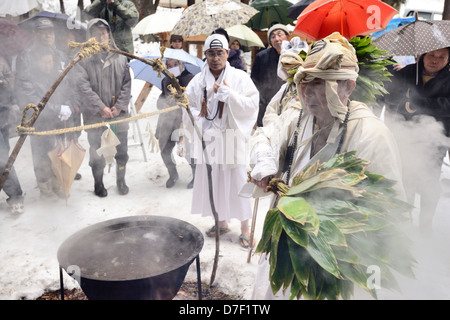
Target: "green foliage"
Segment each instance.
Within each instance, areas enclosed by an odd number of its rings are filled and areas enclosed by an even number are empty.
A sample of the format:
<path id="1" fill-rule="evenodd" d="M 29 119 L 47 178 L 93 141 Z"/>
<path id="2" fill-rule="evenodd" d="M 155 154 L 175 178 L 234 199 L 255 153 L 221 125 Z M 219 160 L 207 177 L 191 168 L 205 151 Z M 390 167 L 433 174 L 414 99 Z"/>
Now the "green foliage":
<path id="1" fill-rule="evenodd" d="M 369 161 L 355 157 L 355 152 L 348 152 L 335 156 L 325 163 L 317 163 L 307 168 L 294 177 L 292 186 L 288 187 L 280 179 L 272 179 L 270 186 L 271 190 L 281 195 L 276 208 L 269 211 L 266 216 L 261 239 L 255 252 L 270 254 L 270 284 L 274 293 L 290 288 L 290 298 L 323 299 L 350 299 L 355 284 L 368 291 L 376 298 L 376 291 L 371 287 L 367 270 L 368 266 L 377 266 L 381 271 L 381 285 L 386 288 L 399 288 L 390 270 L 395 270 L 405 275 L 414 277 L 412 268 L 415 262 L 409 250 L 409 242 L 398 226 L 406 220 L 404 213 L 412 209 L 410 205 L 395 198 L 396 194 L 392 188 L 395 182 L 366 170 Z"/>
<path id="2" fill-rule="evenodd" d="M 391 81 L 389 77 L 393 75 L 388 71 L 387 66 L 394 64 L 392 61 L 387 58 L 387 51 L 379 50 L 373 42 L 371 37 L 355 37 L 349 40 L 349 41 L 353 46 L 355 48 L 358 60 L 358 64 L 360 69 L 356 83 L 356 87 L 349 99 L 362 102 L 370 106 L 378 106 L 375 96 L 387 94 L 387 92 L 384 87 L 384 82 Z"/>

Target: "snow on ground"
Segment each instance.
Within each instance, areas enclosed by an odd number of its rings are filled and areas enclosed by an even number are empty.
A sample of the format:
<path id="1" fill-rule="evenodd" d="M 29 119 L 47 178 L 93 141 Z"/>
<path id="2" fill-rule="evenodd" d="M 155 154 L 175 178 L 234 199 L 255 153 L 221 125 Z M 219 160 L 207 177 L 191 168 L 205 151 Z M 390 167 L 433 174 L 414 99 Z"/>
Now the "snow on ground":
<path id="1" fill-rule="evenodd" d="M 40 199 L 33 171 L 30 148 L 28 138 L 17 158 L 15 166 L 25 194 L 26 212 L 20 215 L 11 215 L 6 205 L 4 191 L 0 195 L 0 300 L 35 299 L 45 291 L 59 289 L 59 267 L 57 259 L 57 250 L 64 240 L 74 233 L 92 224 L 115 218 L 138 215 L 160 215 L 184 220 L 194 225 L 203 233 L 214 224 L 213 219 L 190 214 L 192 190 L 185 188 L 191 178 L 191 169 L 185 160 L 175 155 L 180 177 L 176 185 L 171 190 L 165 187 L 168 174 L 159 153 L 151 152 L 148 143 L 151 135 L 146 130 L 149 124 L 154 131 L 158 117 L 139 120 L 138 125 L 142 133 L 147 158 L 145 162 L 141 145 L 130 147 L 126 179 L 131 191 L 124 197 L 117 193 L 115 185 L 115 167 L 108 174 L 106 170 L 104 181 L 109 194 L 107 198 L 99 198 L 93 194 L 93 181 L 87 155 L 79 171 L 83 176 L 81 180 L 73 183 L 68 201 L 46 202 Z M 416 270 L 416 281 L 399 277 L 402 293 L 380 289 L 378 293 L 380 299 L 450 299 L 450 254 L 448 250 L 450 219 L 450 185 L 446 184 L 444 188 L 438 211 L 434 221 L 434 233 L 424 235 L 419 232 L 417 226 L 417 211 L 413 212 L 413 222 L 411 226 L 411 234 L 418 263 Z M 254 256 L 247 264 L 247 251 L 239 247 L 240 222 L 233 220 L 230 224 L 232 231 L 221 238 L 220 247 L 220 257 L 215 284 L 228 293 L 251 299 L 256 274 L 258 257 Z M 200 256 L 202 279 L 209 282 L 215 251 L 215 239 L 206 237 Z M 255 236 L 259 240 L 265 213 L 269 206 L 269 197 L 260 200 Z M 153 88 L 141 113 L 156 111 L 155 103 L 160 92 L 157 88 Z M 136 99 L 143 85 L 141 80 L 133 80 L 133 99 Z M 60 8 L 55 0 L 48 0 L 44 6 L 44 10 L 56 11 Z M 130 143 L 139 142 L 137 127 L 132 125 L 130 129 Z M 65 274 L 64 285 L 70 289 L 78 286 L 77 282 Z M 142 54 L 155 44 L 137 44 L 136 53 Z M 187 279 L 196 279 L 195 261 L 188 270 Z M 443 165 L 443 177 L 450 180 L 450 166 Z M 369 299 L 368 295 L 356 290 L 355 299 Z M 84 132 L 79 141 L 84 147 L 89 148 Z M 65 1 L 67 11 L 74 11 L 71 2 Z M 11 147 L 15 145 L 17 138 L 12 138 Z"/>

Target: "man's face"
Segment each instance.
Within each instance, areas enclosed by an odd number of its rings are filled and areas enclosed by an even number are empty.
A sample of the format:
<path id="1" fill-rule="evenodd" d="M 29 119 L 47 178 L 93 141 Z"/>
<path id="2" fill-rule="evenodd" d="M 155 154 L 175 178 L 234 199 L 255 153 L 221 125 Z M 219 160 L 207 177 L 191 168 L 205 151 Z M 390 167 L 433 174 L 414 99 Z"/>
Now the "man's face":
<path id="1" fill-rule="evenodd" d="M 39 42 L 42 44 L 49 46 L 53 46 L 55 42 L 55 34 L 53 28 L 45 28 L 41 29 L 37 29 L 35 33 Z"/>
<path id="2" fill-rule="evenodd" d="M 220 71 L 224 69 L 225 68 L 228 57 L 228 51 L 224 49 L 216 48 L 214 49 L 208 49 L 205 53 L 208 65 L 212 72 L 213 71 Z"/>
<path id="3" fill-rule="evenodd" d="M 423 60 L 424 64 L 425 71 L 428 73 L 435 73 L 440 71 L 445 67 L 446 67 L 449 61 L 449 50 L 445 48 L 429 52 L 425 55 Z"/>
<path id="4" fill-rule="evenodd" d="M 109 33 L 107 28 L 98 27 L 94 27 L 92 30 L 91 35 L 99 42 L 109 42 Z"/>
<path id="5" fill-rule="evenodd" d="M 273 48 L 274 47 L 279 53 L 281 50 L 281 46 L 283 41 L 288 41 L 288 36 L 283 30 L 279 29 L 275 30 L 270 34 L 270 42 Z"/>
<path id="6" fill-rule="evenodd" d="M 326 97 L 326 87 L 325 80 L 316 78 L 309 82 L 301 84 L 301 93 L 303 101 L 305 105 L 311 113 L 315 114 L 325 112 L 329 113 L 328 105 Z M 356 82 L 347 80 L 345 81 L 338 81 L 338 87 L 337 91 L 340 101 L 345 104 L 350 95 L 354 88 Z"/>
<path id="7" fill-rule="evenodd" d="M 183 42 L 182 41 L 177 39 L 178 40 L 173 40 L 171 43 L 172 48 L 175 49 L 181 49 L 183 44 Z"/>
<path id="8" fill-rule="evenodd" d="M 328 104 L 326 98 L 326 93 L 325 80 L 316 78 L 310 82 L 302 83 L 301 86 L 301 93 L 303 101 L 305 105 L 312 113 L 319 112 L 328 111 Z"/>

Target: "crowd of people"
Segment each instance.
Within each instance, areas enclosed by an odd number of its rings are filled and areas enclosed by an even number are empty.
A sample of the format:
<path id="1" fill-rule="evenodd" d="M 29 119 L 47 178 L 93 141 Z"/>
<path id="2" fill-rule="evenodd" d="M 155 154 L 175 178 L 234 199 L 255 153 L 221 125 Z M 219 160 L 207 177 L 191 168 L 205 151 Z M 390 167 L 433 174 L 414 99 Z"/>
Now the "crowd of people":
<path id="1" fill-rule="evenodd" d="M 173 139 L 173 132 L 181 128 L 185 130 L 185 156 L 192 169 L 192 179 L 187 187 L 193 189 L 191 213 L 213 216 L 211 204 L 208 165 L 211 170 L 213 200 L 219 221 L 219 230 L 214 226 L 205 232 L 209 237 L 230 232 L 228 223 L 232 218 L 241 221 L 240 245 L 245 248 L 250 247 L 249 224 L 252 214 L 250 199 L 239 196 L 239 192 L 248 179 L 247 170 L 251 163 L 251 181 L 264 191 L 271 178 L 280 177 L 289 185 L 296 173 L 316 159 L 326 160 L 336 153 L 355 150 L 358 156 L 370 160 L 372 170 L 396 181 L 395 188 L 400 198 L 411 200 L 411 194 L 418 192 L 422 198 L 421 226 L 429 229 L 440 194 L 439 183 L 440 169 L 449 145 L 433 145 L 437 154 L 420 179 L 405 179 L 405 159 L 398 145 L 415 142 L 401 141 L 379 117 L 374 114 L 371 107 L 349 98 L 355 87 L 359 69 L 357 55 L 351 44 L 337 32 L 319 41 L 309 44 L 291 35 L 286 26 L 276 23 L 267 32 L 268 46 L 257 53 L 251 68 L 247 68 L 239 41 L 231 41 L 224 29 L 218 29 L 208 36 L 203 46 L 205 62 L 199 74 L 192 75 L 178 59 L 165 59 L 167 68 L 185 89 L 194 123 L 184 109 L 160 114 L 156 132 L 163 160 L 169 175 L 165 187 L 172 188 L 178 179 L 178 172 L 171 154 L 179 141 Z M 132 81 L 127 57 L 110 52 L 92 56 L 79 64 L 55 92 L 35 124 L 37 131 L 69 127 L 82 123 L 90 124 L 128 117 Z M 37 104 L 70 59 L 70 52 L 57 46 L 55 25 L 49 18 L 38 18 L 34 24 L 35 43 L 17 56 L 14 73 L 9 58 L 0 56 L 0 101 L 1 107 L 0 128 L 1 168 L 5 165 L 9 151 L 9 127 L 17 123 L 15 108 L 33 103 Z M 443 136 L 450 137 L 450 47 L 422 54 L 416 63 L 393 72 L 392 82 L 386 85 L 388 92 L 383 101 L 390 116 L 415 121 L 422 116 L 432 116 L 442 126 Z M 137 22 L 139 14 L 131 1 L 96 0 L 84 11 L 88 18 L 87 36 L 129 53 L 134 53 L 131 29 Z M 58 142 L 59 136 L 31 136 L 34 171 L 42 199 L 65 197 L 52 169 L 48 153 Z M 105 127 L 87 130 L 89 146 L 89 165 L 92 169 L 95 196 L 106 197 L 107 191 L 103 183 L 105 160 L 98 152 Z M 115 126 L 115 134 L 120 142 L 115 155 L 117 189 L 124 196 L 130 191 L 124 179 L 128 160 L 128 121 Z M 13 212 L 23 212 L 23 192 L 13 167 L 3 188 Z M 169 89 L 169 80 L 165 77 L 156 107 L 162 110 L 173 105 Z M 182 50 L 184 38 L 173 34 L 170 39 L 171 49 Z M 259 292 L 265 299 L 273 294 L 268 286 Z M 292 65 L 297 67 L 292 82 L 285 81 L 292 75 Z M 195 127 L 200 129 L 202 139 L 197 139 Z M 424 188 L 424 178 L 432 184 Z M 307 56 L 304 60 L 298 55 L 302 51 Z M 73 134 L 70 139 L 78 139 L 79 134 Z"/>

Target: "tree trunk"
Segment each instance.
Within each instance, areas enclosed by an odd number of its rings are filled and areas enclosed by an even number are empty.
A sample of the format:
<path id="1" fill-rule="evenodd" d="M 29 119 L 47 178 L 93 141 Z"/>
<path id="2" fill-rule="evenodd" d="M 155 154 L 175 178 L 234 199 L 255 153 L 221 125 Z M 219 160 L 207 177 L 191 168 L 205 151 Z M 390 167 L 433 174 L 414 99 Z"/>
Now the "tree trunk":
<path id="1" fill-rule="evenodd" d="M 443 12 L 443 16 L 442 19 L 445 20 L 450 20 L 450 0 L 445 0 Z"/>
<path id="2" fill-rule="evenodd" d="M 65 14 L 65 11 L 64 0 L 59 0 L 60 6 L 60 12 L 64 14 Z"/>
<path id="3" fill-rule="evenodd" d="M 139 20 L 140 20 L 149 15 L 155 13 L 158 6 L 159 6 L 159 1 L 161 0 L 131 0 L 135 5 L 139 13 Z"/>

